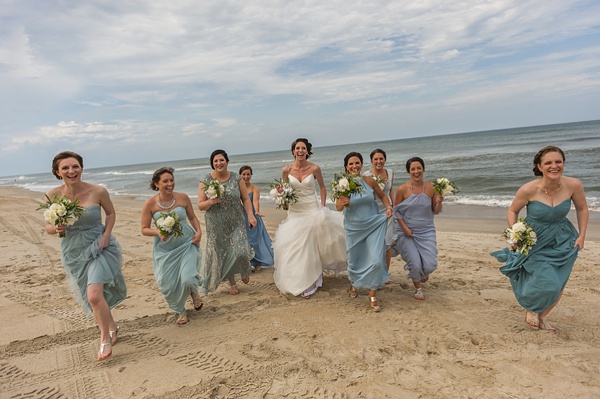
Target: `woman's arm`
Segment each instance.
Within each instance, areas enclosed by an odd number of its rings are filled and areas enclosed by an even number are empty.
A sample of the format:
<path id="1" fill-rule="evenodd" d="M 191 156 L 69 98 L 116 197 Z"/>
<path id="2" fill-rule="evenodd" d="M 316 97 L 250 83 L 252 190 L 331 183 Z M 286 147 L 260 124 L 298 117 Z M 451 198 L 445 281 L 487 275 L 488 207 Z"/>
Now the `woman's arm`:
<path id="1" fill-rule="evenodd" d="M 154 200 L 154 197 L 152 197 L 146 201 L 143 206 L 141 214 L 141 231 L 142 235 L 146 236 L 150 236 L 152 237 L 157 236 L 162 239 L 159 230 L 151 228 L 152 218 L 152 209 L 151 204 Z"/>
<path id="2" fill-rule="evenodd" d="M 259 188 L 255 185 L 253 183 L 252 187 L 253 199 L 253 203 L 255 212 L 257 216 L 263 217 L 264 215 L 260 213 L 260 192 Z"/>
<path id="3" fill-rule="evenodd" d="M 191 225 L 195 231 L 195 233 L 192 239 L 192 244 L 198 245 L 201 241 L 202 233 L 199 221 L 194 211 L 191 200 L 187 194 L 181 194 L 183 203 L 185 203 L 186 215 Z"/>
<path id="4" fill-rule="evenodd" d="M 371 177 L 367 176 L 363 176 L 363 180 L 373 189 L 375 193 L 380 199 L 386 208 L 386 215 L 388 218 L 392 216 L 392 207 L 387 196 L 385 194 L 375 179 Z"/>
<path id="5" fill-rule="evenodd" d="M 589 211 L 584 192 L 584 188 L 581 182 L 577 179 L 572 178 L 573 191 L 572 198 L 576 211 L 579 234 L 575 242 L 574 246 L 582 250 L 584 249 L 584 244 L 589 217 Z"/>
<path id="6" fill-rule="evenodd" d="M 198 200 L 197 205 L 199 210 L 204 211 L 206 211 L 210 209 L 212 205 L 217 204 L 220 202 L 220 198 L 216 197 L 217 198 L 208 199 L 204 190 L 205 184 L 202 182 L 199 183 L 198 192 Z"/>
<path id="7" fill-rule="evenodd" d="M 394 199 L 394 206 L 396 206 L 401 203 L 406 199 L 405 195 L 406 185 L 401 185 L 397 188 L 396 193 Z M 405 236 L 409 237 L 413 237 L 413 233 L 412 231 L 406 224 L 402 218 L 396 218 L 396 220 L 399 224 L 403 231 Z"/>
<path id="8" fill-rule="evenodd" d="M 507 221 L 510 228 L 513 225 L 517 222 L 518 216 L 522 208 L 526 206 L 535 191 L 535 187 L 529 182 L 520 187 L 517 192 L 507 212 Z"/>
<path id="9" fill-rule="evenodd" d="M 105 227 L 103 235 L 104 242 L 103 244 L 103 248 L 108 247 L 111 234 L 115 224 L 116 220 L 116 214 L 114 206 L 108 192 L 103 186 L 97 186 L 93 189 L 98 192 L 99 204 L 105 212 Z"/>
<path id="10" fill-rule="evenodd" d="M 252 205 L 248 196 L 245 184 L 241 178 L 238 182 L 240 193 L 240 198 L 242 202 L 245 211 L 248 217 L 248 223 L 251 228 L 255 227 L 257 222 L 255 217 L 252 211 Z"/>
<path id="11" fill-rule="evenodd" d="M 314 165 L 313 170 L 313 174 L 315 177 L 317 181 L 319 186 L 320 194 L 321 205 L 325 207 L 327 195 L 326 186 L 325 186 L 321 170 L 319 166 L 315 164 L 312 165 Z"/>
<path id="12" fill-rule="evenodd" d="M 442 210 L 443 205 L 442 205 L 444 198 L 441 193 L 437 193 L 434 188 L 432 182 L 425 182 L 425 189 L 427 194 L 431 199 L 431 207 L 434 214 L 439 214 Z"/>

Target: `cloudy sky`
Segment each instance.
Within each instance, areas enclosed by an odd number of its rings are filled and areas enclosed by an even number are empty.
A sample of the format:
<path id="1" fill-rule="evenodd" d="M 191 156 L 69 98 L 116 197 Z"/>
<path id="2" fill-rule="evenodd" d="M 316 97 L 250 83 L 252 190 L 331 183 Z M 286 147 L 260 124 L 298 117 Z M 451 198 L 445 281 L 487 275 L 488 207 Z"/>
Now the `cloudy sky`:
<path id="1" fill-rule="evenodd" d="M 83 154 L 87 167 L 94 167 L 204 157 L 217 147 L 238 154 L 285 149 L 294 137 L 307 136 L 318 146 L 600 119 L 600 1 L 551 0 L 437 1 L 258 0 L 138 1 L 89 0 L 0 0 L 0 176 L 49 171 L 51 157 L 66 148 Z"/>

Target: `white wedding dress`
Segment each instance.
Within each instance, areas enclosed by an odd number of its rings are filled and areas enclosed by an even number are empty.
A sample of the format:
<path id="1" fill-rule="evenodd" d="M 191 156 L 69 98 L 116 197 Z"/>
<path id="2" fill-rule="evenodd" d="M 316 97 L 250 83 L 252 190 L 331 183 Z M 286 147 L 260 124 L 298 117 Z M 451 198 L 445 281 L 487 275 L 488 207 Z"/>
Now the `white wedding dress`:
<path id="1" fill-rule="evenodd" d="M 293 176 L 289 174 L 289 181 L 298 197 L 298 201 L 289 207 L 288 216 L 278 227 L 273 244 L 275 262 L 274 280 L 277 287 L 283 294 L 310 296 L 322 285 L 322 276 L 324 269 L 338 273 L 347 269 L 347 263 L 345 233 L 343 225 L 343 214 L 322 206 L 316 194 L 315 180 L 312 174 L 300 181 Z"/>

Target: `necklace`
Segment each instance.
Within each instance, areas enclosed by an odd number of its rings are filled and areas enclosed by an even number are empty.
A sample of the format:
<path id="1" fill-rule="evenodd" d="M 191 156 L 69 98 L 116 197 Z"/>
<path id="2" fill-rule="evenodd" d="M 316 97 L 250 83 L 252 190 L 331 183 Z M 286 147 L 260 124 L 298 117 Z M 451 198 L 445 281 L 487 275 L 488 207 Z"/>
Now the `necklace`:
<path id="1" fill-rule="evenodd" d="M 561 189 L 561 185 L 559 184 L 557 188 L 553 190 L 549 190 L 544 187 L 542 187 L 545 194 L 551 197 L 555 196 L 560 190 Z"/>
<path id="2" fill-rule="evenodd" d="M 172 207 L 175 203 L 175 199 L 174 196 L 172 200 L 168 205 L 164 205 L 161 203 L 160 196 L 159 197 L 157 203 L 160 208 L 164 210 L 166 210 Z"/>

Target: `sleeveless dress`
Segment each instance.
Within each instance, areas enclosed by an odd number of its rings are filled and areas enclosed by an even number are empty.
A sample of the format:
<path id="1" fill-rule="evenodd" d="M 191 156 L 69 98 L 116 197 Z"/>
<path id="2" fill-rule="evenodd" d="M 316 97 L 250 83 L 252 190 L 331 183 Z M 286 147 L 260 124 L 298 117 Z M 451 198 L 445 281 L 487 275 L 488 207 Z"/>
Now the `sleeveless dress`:
<path id="1" fill-rule="evenodd" d="M 542 312 L 554 303 L 564 289 L 568 280 L 579 250 L 574 244 L 578 236 L 578 232 L 571 222 L 566 217 L 571 207 L 571 199 L 567 199 L 561 203 L 553 207 L 537 201 L 530 201 L 527 205 L 527 214 L 525 221 L 533 227 L 537 236 L 537 242 L 530 250 L 528 256 L 511 250 L 507 248 L 490 254 L 501 262 L 505 262 L 504 266 L 500 267 L 500 271 L 509 278 L 513 291 L 518 302 L 523 308 L 536 313 Z"/>
<path id="2" fill-rule="evenodd" d="M 402 219 L 408 227 L 413 233 L 413 237 L 407 237 L 399 224 L 397 230 L 397 237 L 396 250 L 401 256 L 406 263 L 404 269 L 408 271 L 408 278 L 414 281 L 420 281 L 428 277 L 437 267 L 437 249 L 436 234 L 434 222 L 434 213 L 431 207 L 431 199 L 426 193 L 412 194 L 402 202 L 394 207 L 393 212 L 393 217 L 397 219 Z"/>
<path id="3" fill-rule="evenodd" d="M 351 195 L 349 207 L 344 207 L 344 225 L 346 232 L 346 248 L 348 259 L 348 277 L 353 287 L 374 290 L 379 290 L 389 277 L 386 261 L 385 252 L 386 248 L 385 239 L 387 228 L 387 217 L 379 212 L 374 197 L 373 189 L 360 178 L 365 192 Z"/>
<path id="4" fill-rule="evenodd" d="M 252 205 L 252 211 L 257 221 L 257 223 L 255 227 L 251 229 L 249 227 L 246 213 L 244 211 L 244 215 L 246 226 L 246 230 L 248 241 L 254 252 L 254 257 L 251 261 L 251 265 L 264 267 L 273 266 L 274 262 L 274 257 L 272 245 L 272 241 L 263 222 L 262 217 L 258 216 L 254 207 L 253 200 L 253 193 L 248 193 Z"/>
<path id="5" fill-rule="evenodd" d="M 397 239 L 397 233 L 398 223 L 395 218 L 392 217 L 387 219 L 387 227 L 385 239 L 386 249 L 389 249 L 394 243 Z M 382 190 L 388 198 L 390 204 L 393 204 L 393 200 L 390 194 L 392 186 L 393 174 L 393 170 L 385 168 L 388 178 L 383 189 Z M 387 209 L 379 197 L 375 196 L 375 200 L 378 207 L 379 213 L 385 214 Z M 376 177 L 369 171 L 364 174 L 364 175 L 374 178 Z"/>
<path id="6" fill-rule="evenodd" d="M 254 256 L 247 239 L 243 206 L 240 200 L 239 182 L 241 178 L 235 173 L 230 171 L 230 177 L 228 181 L 222 183 L 225 188 L 225 195 L 221 198 L 221 202 L 210 207 L 205 213 L 206 232 L 207 239 L 205 260 L 201 268 L 201 275 L 204 280 L 202 287 L 206 293 L 217 289 L 220 283 L 227 280 L 236 274 L 241 274 L 242 278 L 249 276 L 251 271 L 250 266 L 250 261 Z M 213 178 L 208 173 L 203 181 L 209 181 Z"/>
<path id="7" fill-rule="evenodd" d="M 122 271 L 122 262 L 121 249 L 115 238 L 111 235 L 108 247 L 102 249 L 103 241 L 104 226 L 102 223 L 101 208 L 98 204 L 86 208 L 84 213 L 73 225 L 66 228 L 66 236 L 61 239 L 61 254 L 63 266 L 71 288 L 76 300 L 82 307 L 88 317 L 93 317 L 93 311 L 87 297 L 87 285 L 92 284 L 104 284 L 104 297 L 111 309 L 125 299 L 127 291 Z"/>
<path id="8" fill-rule="evenodd" d="M 343 215 L 339 212 L 332 211 L 326 207 L 322 207 L 317 197 L 314 177 L 312 173 L 300 182 L 293 176 L 289 174 L 289 181 L 298 197 L 298 202 L 289 206 L 287 218 L 280 224 L 276 232 L 273 245 L 275 258 L 274 270 L 274 280 L 278 289 L 284 294 L 311 296 L 322 284 L 322 275 L 324 270 L 328 270 L 338 273 L 346 269 L 345 236 L 343 225 Z"/>
<path id="9" fill-rule="evenodd" d="M 178 314 L 184 313 L 186 300 L 192 292 L 198 295 L 198 287 L 203 282 L 199 274 L 202 256 L 199 246 L 191 243 L 195 231 L 187 222 L 186 208 L 179 206 L 172 210 L 179 216 L 183 231 L 183 235 L 179 237 L 170 236 L 164 243 L 159 237 L 154 237 L 153 246 L 153 270 L 158 287 L 171 309 Z M 166 212 L 158 211 L 153 214 L 154 221 Z"/>

